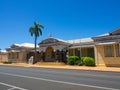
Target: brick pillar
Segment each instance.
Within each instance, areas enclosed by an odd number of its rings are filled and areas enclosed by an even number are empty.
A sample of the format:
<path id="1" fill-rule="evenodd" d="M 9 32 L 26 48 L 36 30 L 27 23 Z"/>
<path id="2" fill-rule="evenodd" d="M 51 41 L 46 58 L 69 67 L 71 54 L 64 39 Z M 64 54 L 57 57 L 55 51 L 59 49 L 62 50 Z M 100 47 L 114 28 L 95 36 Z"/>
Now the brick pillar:
<path id="1" fill-rule="evenodd" d="M 56 50 L 54 53 L 54 60 L 56 63 Z"/>
<path id="2" fill-rule="evenodd" d="M 62 62 L 62 52 L 60 51 L 59 55 L 60 53 L 60 62 Z"/>

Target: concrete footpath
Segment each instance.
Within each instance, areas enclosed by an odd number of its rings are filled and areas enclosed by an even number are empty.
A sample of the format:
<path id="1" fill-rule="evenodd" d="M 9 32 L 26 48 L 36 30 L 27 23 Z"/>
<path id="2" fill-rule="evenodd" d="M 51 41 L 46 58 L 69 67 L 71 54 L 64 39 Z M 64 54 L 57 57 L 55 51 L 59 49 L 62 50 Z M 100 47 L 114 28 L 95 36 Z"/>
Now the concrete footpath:
<path id="1" fill-rule="evenodd" d="M 87 70 L 91 71 L 89 70 L 100 71 L 105 71 L 116 72 L 120 72 L 120 67 L 112 67 L 98 66 L 94 67 L 82 66 L 77 66 L 63 65 L 39 65 L 33 64 L 35 65 L 24 63 L 20 63 L 6 64 L 0 63 L 0 65 L 4 65 L 13 66 L 17 66 L 30 67 L 36 67 L 47 68 L 51 68 L 64 69 L 68 69 L 81 70 Z"/>

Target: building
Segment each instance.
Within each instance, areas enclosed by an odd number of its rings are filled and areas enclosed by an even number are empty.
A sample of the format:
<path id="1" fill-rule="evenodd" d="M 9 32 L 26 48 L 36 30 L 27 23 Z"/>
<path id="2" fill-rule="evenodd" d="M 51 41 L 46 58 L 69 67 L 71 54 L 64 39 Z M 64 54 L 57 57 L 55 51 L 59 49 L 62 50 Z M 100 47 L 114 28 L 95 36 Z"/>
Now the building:
<path id="1" fill-rule="evenodd" d="M 95 37 L 91 38 L 94 40 L 95 46 L 94 45 L 95 53 L 95 57 L 96 65 L 100 65 L 111 66 L 120 66 L 120 28 L 117 29 L 111 32 L 100 36 Z"/>
<path id="2" fill-rule="evenodd" d="M 67 57 L 73 55 L 81 57 L 87 57 L 85 56 L 93 57 L 95 61 L 96 65 L 113 66 L 120 66 L 120 28 L 117 29 L 109 33 L 98 36 L 97 37 L 87 38 L 72 40 L 67 40 L 67 41 L 52 37 L 51 36 L 43 40 L 38 44 L 37 51 L 37 61 L 40 62 L 65 62 L 66 64 L 67 60 Z M 34 44 L 14 44 L 10 46 L 12 47 L 6 49 L 8 52 L 8 58 L 10 61 L 17 62 L 28 62 L 28 61 L 31 56 L 34 56 Z"/>
<path id="3" fill-rule="evenodd" d="M 94 41 L 90 38 L 85 38 L 83 39 L 71 40 L 67 41 L 72 44 L 71 45 L 69 48 L 69 56 L 73 56 L 86 57 L 86 56 L 89 57 L 93 57 L 94 59 Z"/>
<path id="4" fill-rule="evenodd" d="M 34 44 L 28 43 L 24 43 L 22 44 L 13 44 L 8 48 L 6 48 L 8 59 L 9 61 L 14 62 L 27 62 L 28 59 L 26 59 L 30 57 L 27 57 L 27 54 L 32 51 L 33 51 L 34 47 Z M 38 49 L 38 46 L 37 47 Z"/>
<path id="5" fill-rule="evenodd" d="M 0 50 L 0 62 L 4 62 L 8 61 L 7 53 L 6 50 Z"/>
<path id="6" fill-rule="evenodd" d="M 38 45 L 39 45 L 39 49 L 38 50 L 40 54 L 41 58 L 42 61 L 49 62 L 57 61 L 62 62 L 67 62 L 66 56 L 67 50 L 66 52 L 66 48 L 70 46 L 70 45 L 71 44 L 66 41 L 59 39 L 51 37 L 49 37 L 41 41 Z"/>

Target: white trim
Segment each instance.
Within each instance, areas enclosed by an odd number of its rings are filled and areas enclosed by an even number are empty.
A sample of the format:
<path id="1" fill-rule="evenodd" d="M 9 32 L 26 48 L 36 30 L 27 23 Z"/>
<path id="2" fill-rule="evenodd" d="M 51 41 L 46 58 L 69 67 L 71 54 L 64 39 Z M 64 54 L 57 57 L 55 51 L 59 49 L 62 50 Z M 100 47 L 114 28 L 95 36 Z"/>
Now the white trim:
<path id="1" fill-rule="evenodd" d="M 28 90 L 23 88 L 22 88 L 12 85 L 1 82 L 0 83 L 0 84 L 6 86 L 11 87 L 8 89 L 7 90 L 19 89 L 20 90 Z"/>
<path id="2" fill-rule="evenodd" d="M 70 49 L 73 48 L 85 48 L 94 47 L 94 45 L 84 45 L 80 46 L 74 46 L 70 47 Z"/>
<path id="3" fill-rule="evenodd" d="M 118 43 L 116 42 L 108 42 L 104 43 L 98 43 L 95 45 L 110 45 Z"/>
<path id="4" fill-rule="evenodd" d="M 8 53 L 11 52 L 20 52 L 20 50 L 10 50 L 12 51 L 8 51 Z"/>

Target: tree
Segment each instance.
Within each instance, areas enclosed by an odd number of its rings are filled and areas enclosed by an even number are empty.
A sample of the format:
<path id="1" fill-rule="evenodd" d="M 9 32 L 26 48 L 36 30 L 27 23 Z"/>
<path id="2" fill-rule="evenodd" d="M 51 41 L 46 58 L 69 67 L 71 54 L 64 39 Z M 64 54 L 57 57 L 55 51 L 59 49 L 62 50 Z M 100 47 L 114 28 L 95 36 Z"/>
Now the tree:
<path id="1" fill-rule="evenodd" d="M 35 52 L 34 61 L 33 63 L 36 63 L 37 62 L 36 58 L 37 60 L 37 51 L 36 50 L 37 46 L 36 48 L 37 44 L 37 38 L 40 36 L 42 36 L 42 29 L 44 29 L 44 26 L 35 22 L 34 21 L 34 26 L 33 26 L 29 28 L 29 33 L 30 31 L 31 36 L 34 36 L 35 40 L 34 39 L 35 49 L 34 47 L 35 51 L 34 54 Z"/>

